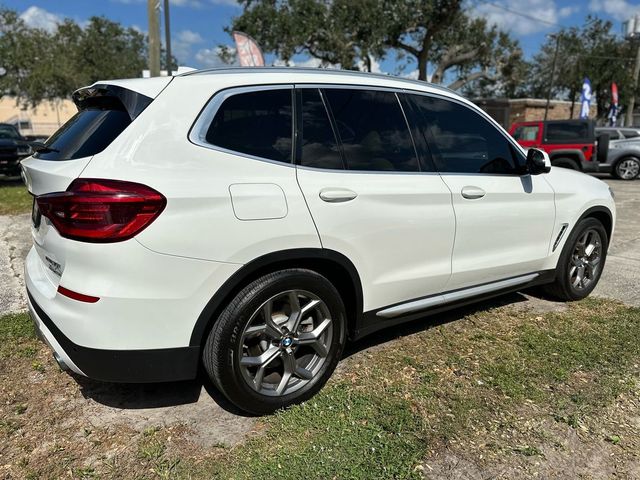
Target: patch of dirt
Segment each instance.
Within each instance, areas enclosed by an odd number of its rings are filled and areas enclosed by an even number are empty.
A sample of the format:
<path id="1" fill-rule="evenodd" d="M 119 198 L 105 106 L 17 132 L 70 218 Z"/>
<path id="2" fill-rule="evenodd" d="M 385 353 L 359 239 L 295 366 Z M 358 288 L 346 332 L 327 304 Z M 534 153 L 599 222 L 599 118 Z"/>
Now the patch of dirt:
<path id="1" fill-rule="evenodd" d="M 220 398 L 213 399 L 201 384 L 195 381 L 152 385 L 124 385 L 100 383 L 73 377 L 60 370 L 46 347 L 36 340 L 31 341 L 37 353 L 31 358 L 16 358 L 11 367 L 0 365 L 0 479 L 81 477 L 96 473 L 110 479 L 118 472 L 145 474 L 148 464 L 153 460 L 146 457 L 140 446 L 150 432 L 161 431 L 168 449 L 175 449 L 175 444 L 183 454 L 190 450 L 211 455 L 219 448 L 231 447 L 242 441 L 255 427 L 257 419 L 238 415 L 224 408 L 231 408 Z"/>
<path id="2" fill-rule="evenodd" d="M 31 246 L 30 215 L 0 216 L 0 315 L 8 313 L 18 312 L 25 309 L 26 299 L 23 276 L 24 260 Z"/>

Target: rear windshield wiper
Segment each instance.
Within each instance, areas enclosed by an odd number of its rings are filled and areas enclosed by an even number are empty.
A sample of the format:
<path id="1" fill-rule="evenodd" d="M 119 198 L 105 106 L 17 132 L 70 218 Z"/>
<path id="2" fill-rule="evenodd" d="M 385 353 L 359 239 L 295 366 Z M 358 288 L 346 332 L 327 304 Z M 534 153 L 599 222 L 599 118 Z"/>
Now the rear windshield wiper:
<path id="1" fill-rule="evenodd" d="M 39 142 L 34 142 L 30 143 L 31 148 L 37 153 L 45 153 L 52 152 L 59 153 L 59 150 L 56 149 L 48 146 L 43 143 Z"/>

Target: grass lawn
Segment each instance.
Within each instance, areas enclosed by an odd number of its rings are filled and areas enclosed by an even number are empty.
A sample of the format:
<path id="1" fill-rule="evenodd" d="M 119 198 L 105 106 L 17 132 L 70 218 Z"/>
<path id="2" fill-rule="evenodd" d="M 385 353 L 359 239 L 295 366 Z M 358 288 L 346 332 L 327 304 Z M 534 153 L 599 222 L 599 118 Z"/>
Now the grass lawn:
<path id="1" fill-rule="evenodd" d="M 31 212 L 33 198 L 27 191 L 24 185 L 13 182 L 4 182 L 0 181 L 0 215 L 12 215 Z"/>
<path id="2" fill-rule="evenodd" d="M 552 312 L 511 305 L 473 312 L 460 319 L 438 325 L 424 323 L 401 337 L 354 353 L 344 361 L 326 387 L 311 401 L 260 420 L 254 432 L 239 447 L 202 447 L 191 441 L 188 430 L 160 425 L 143 431 L 115 426 L 83 434 L 82 423 L 71 407 L 58 417 L 37 403 L 45 396 L 75 395 L 34 339 L 26 314 L 0 317 L 0 461 L 15 477 L 59 477 L 71 473 L 74 478 L 196 478 L 361 479 L 448 478 L 452 472 L 474 478 L 579 478 L 585 465 L 587 478 L 623 477 L 640 467 L 640 389 L 640 310 L 606 300 L 588 299 Z M 43 455 L 39 446 L 43 438 L 56 438 Z"/>

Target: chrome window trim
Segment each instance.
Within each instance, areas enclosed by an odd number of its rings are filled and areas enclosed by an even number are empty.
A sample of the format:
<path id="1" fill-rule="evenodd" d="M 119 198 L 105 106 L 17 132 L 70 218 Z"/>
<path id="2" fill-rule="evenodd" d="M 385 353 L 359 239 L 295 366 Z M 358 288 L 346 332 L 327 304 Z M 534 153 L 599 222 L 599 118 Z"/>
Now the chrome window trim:
<path id="1" fill-rule="evenodd" d="M 188 135 L 189 141 L 198 146 L 223 153 L 282 166 L 294 167 L 296 166 L 293 162 L 293 157 L 287 162 L 270 159 L 232 150 L 209 143 L 206 139 L 206 133 L 220 107 L 226 99 L 239 94 L 261 91 L 278 90 L 283 90 L 287 89 L 293 91 L 293 84 L 269 84 L 251 86 L 233 87 L 218 91 L 210 98 L 193 125 Z M 295 127 L 295 106 L 292 100 L 291 109 L 292 107 L 292 130 L 291 134 L 292 148 L 294 143 Z"/>

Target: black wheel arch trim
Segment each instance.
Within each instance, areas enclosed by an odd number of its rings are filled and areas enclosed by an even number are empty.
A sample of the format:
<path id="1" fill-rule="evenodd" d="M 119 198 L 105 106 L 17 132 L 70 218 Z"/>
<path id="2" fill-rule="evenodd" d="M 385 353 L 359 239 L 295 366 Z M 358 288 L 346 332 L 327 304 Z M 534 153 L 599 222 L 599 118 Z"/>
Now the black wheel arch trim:
<path id="1" fill-rule="evenodd" d="M 200 347 L 204 342 L 207 334 L 219 314 L 231 298 L 250 281 L 254 280 L 264 272 L 265 274 L 278 268 L 296 268 L 296 262 L 300 262 L 299 268 L 309 268 L 304 262 L 330 262 L 337 265 L 347 272 L 355 293 L 354 318 L 348 318 L 349 333 L 357 330 L 361 323 L 363 308 L 363 296 L 361 280 L 356 268 L 346 256 L 334 250 L 322 248 L 298 248 L 278 251 L 263 255 L 244 265 L 237 271 L 217 290 L 199 315 L 193 329 L 189 345 L 195 347 Z"/>
<path id="2" fill-rule="evenodd" d="M 613 222 L 613 215 L 610 209 L 605 206 L 593 206 L 584 211 L 574 224 L 571 229 L 571 233 L 564 238 L 568 239 L 573 232 L 576 226 L 584 219 L 588 217 L 593 217 L 598 218 L 598 214 L 606 214 L 609 223 L 603 225 L 607 233 L 607 244 L 609 244 L 611 240 L 611 235 L 614 227 Z"/>
<path id="3" fill-rule="evenodd" d="M 581 150 L 577 149 L 558 149 L 556 150 L 552 150 L 549 154 L 552 165 L 555 160 L 564 159 L 572 160 L 577 162 L 577 167 L 581 168 L 581 163 L 587 161 L 585 155 Z"/>

